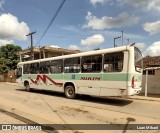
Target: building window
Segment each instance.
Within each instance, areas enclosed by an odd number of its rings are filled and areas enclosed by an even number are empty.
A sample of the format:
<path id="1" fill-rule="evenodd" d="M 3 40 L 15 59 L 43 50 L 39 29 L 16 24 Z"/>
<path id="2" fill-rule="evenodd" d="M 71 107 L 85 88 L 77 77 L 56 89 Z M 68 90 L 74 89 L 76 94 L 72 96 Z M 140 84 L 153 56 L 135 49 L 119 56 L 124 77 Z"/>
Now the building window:
<path id="1" fill-rule="evenodd" d="M 32 63 L 30 66 L 30 73 L 33 74 L 38 74 L 39 72 L 39 63 Z"/>
<path id="2" fill-rule="evenodd" d="M 124 55 L 123 52 L 120 52 L 118 53 L 105 54 L 104 57 L 104 72 L 119 72 L 123 70 L 123 59 Z"/>
<path id="3" fill-rule="evenodd" d="M 93 55 L 95 56 L 90 56 L 82 57 L 82 72 L 84 73 L 87 72 L 85 73 L 90 72 L 100 72 L 102 69 L 102 55 Z"/>
<path id="4" fill-rule="evenodd" d="M 63 71 L 63 60 L 53 60 L 55 61 L 51 61 L 50 66 L 50 72 L 53 73 L 62 73 Z"/>
<path id="5" fill-rule="evenodd" d="M 155 75 L 155 70 L 154 69 L 152 70 L 148 70 L 148 75 Z M 143 75 L 146 75 L 146 70 L 144 70 L 143 73 Z"/>
<path id="6" fill-rule="evenodd" d="M 24 64 L 23 67 L 23 74 L 29 74 L 30 72 L 30 64 Z"/>
<path id="7" fill-rule="evenodd" d="M 44 61 L 46 62 L 40 62 L 39 73 L 42 74 L 48 74 L 50 71 L 50 62 L 48 61 Z"/>
<path id="8" fill-rule="evenodd" d="M 80 72 L 80 58 L 68 58 L 70 59 L 65 59 L 64 64 L 64 72 L 67 73 L 76 73 Z"/>

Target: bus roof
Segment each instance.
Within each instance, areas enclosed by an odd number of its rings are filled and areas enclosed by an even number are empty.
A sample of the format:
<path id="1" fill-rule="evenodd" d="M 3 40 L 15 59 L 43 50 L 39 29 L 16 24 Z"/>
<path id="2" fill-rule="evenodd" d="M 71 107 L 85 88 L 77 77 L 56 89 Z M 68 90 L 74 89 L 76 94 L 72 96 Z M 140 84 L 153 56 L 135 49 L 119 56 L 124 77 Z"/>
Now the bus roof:
<path id="1" fill-rule="evenodd" d="M 39 62 L 46 61 L 55 60 L 68 58 L 81 57 L 91 55 L 103 54 L 108 53 L 116 52 L 120 51 L 129 50 L 131 46 L 132 47 L 134 46 L 127 45 L 129 46 L 124 46 L 113 48 L 104 49 L 100 50 L 90 51 L 84 52 L 73 54 L 59 56 L 47 58 L 35 60 L 23 62 L 17 63 L 20 64 L 26 64 Z"/>

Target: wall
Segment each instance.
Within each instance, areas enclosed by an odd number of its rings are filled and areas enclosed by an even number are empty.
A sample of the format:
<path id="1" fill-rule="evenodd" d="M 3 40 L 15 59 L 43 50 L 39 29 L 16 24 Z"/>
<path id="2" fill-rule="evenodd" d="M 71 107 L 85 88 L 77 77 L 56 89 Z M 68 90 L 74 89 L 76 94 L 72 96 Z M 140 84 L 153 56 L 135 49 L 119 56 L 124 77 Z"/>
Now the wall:
<path id="1" fill-rule="evenodd" d="M 5 73 L 1 74 L 0 75 L 0 82 L 16 82 L 16 77 L 15 72 L 16 71 L 12 70 Z"/>
<path id="2" fill-rule="evenodd" d="M 151 94 L 160 94 L 160 69 L 156 69 L 158 70 L 155 70 L 155 75 L 148 75 L 148 81 L 147 85 L 148 87 L 147 92 Z M 142 88 L 142 89 L 141 93 L 145 93 L 145 86 L 146 80 L 145 82 L 146 76 L 147 75 L 143 75 Z"/>

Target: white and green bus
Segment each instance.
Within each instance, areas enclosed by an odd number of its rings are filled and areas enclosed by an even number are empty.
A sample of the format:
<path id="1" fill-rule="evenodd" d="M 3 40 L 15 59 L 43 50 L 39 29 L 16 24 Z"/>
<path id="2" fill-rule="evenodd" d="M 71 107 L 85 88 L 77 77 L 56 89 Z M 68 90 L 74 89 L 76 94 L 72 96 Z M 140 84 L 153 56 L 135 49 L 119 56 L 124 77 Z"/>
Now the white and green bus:
<path id="1" fill-rule="evenodd" d="M 119 47 L 107 49 L 92 51 L 54 57 L 18 63 L 17 68 L 17 78 L 16 82 L 20 85 L 24 86 L 27 91 L 31 91 L 31 88 L 38 89 L 50 90 L 64 93 L 67 98 L 75 98 L 77 94 L 80 94 L 96 96 L 127 96 L 132 95 L 139 94 L 142 88 L 142 55 L 140 51 L 137 47 L 133 46 L 123 46 Z"/>

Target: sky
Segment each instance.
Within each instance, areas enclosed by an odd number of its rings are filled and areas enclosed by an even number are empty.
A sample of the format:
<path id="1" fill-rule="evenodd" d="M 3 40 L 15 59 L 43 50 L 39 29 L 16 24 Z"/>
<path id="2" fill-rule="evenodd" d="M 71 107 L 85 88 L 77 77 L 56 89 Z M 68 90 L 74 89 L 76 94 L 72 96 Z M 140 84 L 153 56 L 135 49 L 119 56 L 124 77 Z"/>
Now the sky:
<path id="1" fill-rule="evenodd" d="M 50 27 L 47 32 L 39 43 L 38 42 L 54 15 L 60 4 L 61 4 L 62 0 L 0 0 L 0 46 L 11 43 L 18 45 L 25 49 L 30 47 L 30 37 L 26 36 L 28 33 L 36 31 L 36 32 L 33 36 L 33 44 L 35 47 L 44 46 L 50 46 L 76 50 L 87 51 L 92 50 L 98 48 L 102 49 L 107 48 L 112 48 L 114 45 L 114 38 L 121 36 L 121 38 L 115 39 L 115 44 L 118 46 L 131 44 L 136 42 L 136 45 L 142 52 L 145 57 L 146 55 L 153 56 L 160 56 L 160 0 L 66 0 L 64 4 L 56 18 Z M 123 40 L 122 37 L 122 30 L 123 32 Z"/>

